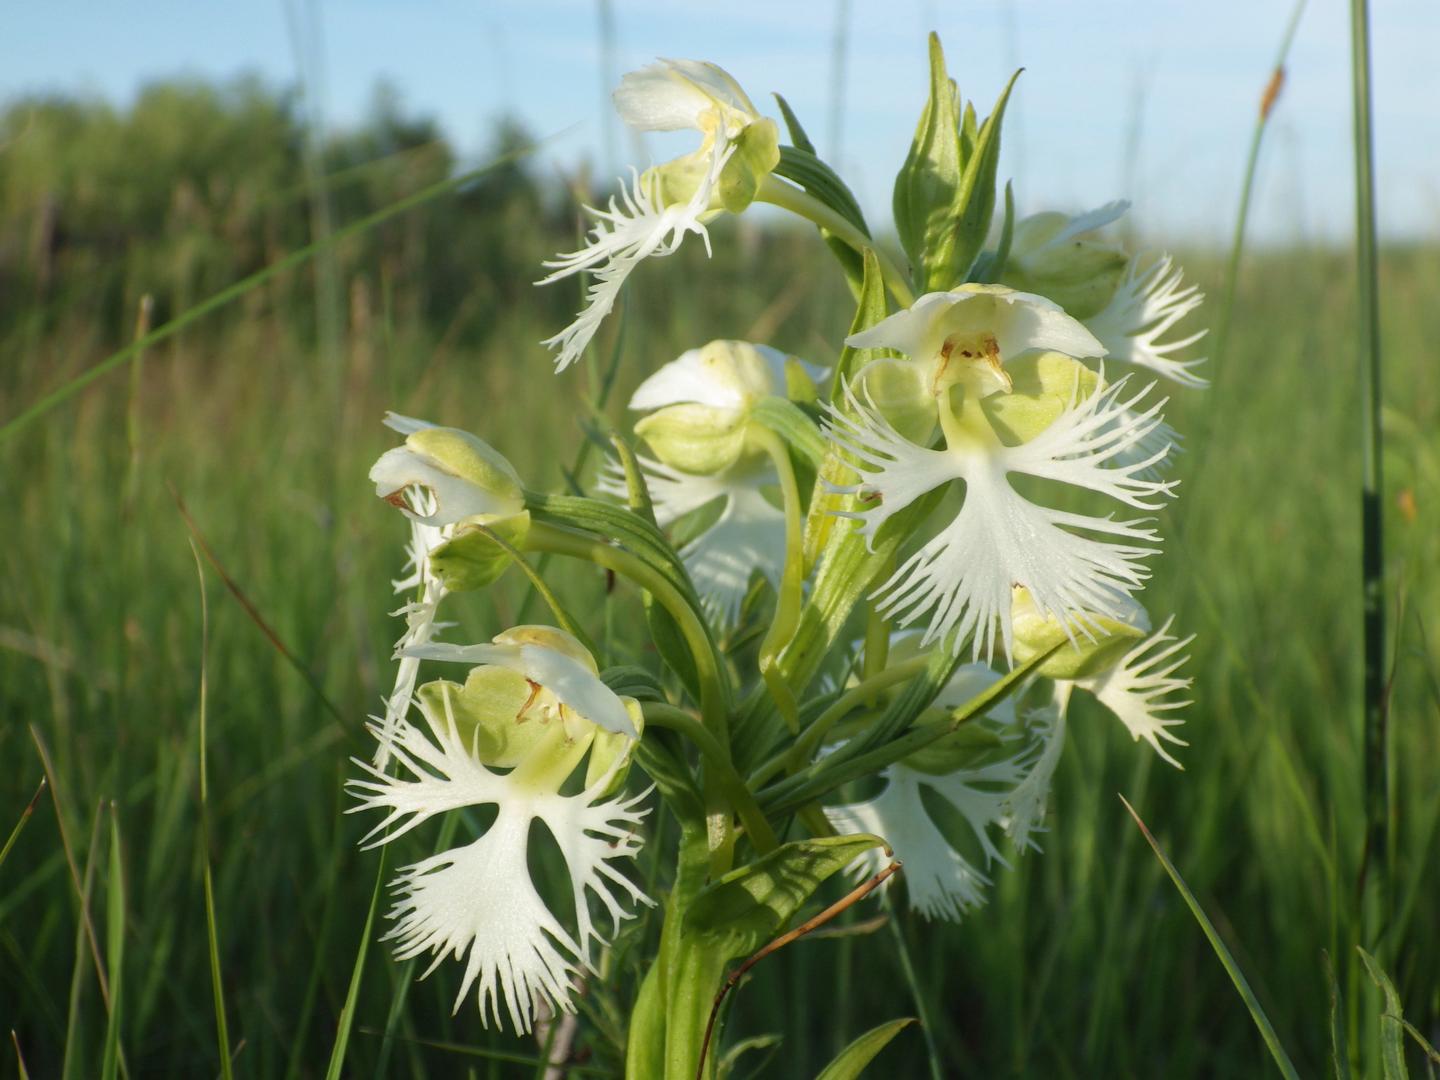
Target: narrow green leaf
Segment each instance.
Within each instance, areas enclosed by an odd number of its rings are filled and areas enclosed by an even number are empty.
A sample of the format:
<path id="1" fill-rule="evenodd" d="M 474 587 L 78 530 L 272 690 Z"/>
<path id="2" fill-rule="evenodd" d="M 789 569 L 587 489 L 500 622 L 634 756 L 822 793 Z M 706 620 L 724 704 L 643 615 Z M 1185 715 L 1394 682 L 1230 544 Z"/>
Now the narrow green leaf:
<path id="1" fill-rule="evenodd" d="M 1372 955 L 1357 945 L 1357 951 L 1368 976 L 1383 994 L 1385 1005 L 1380 1017 L 1381 1061 L 1385 1080 L 1408 1080 L 1409 1074 L 1404 1058 L 1404 1021 L 1402 1005 L 1399 995 L 1392 981 Z"/>
<path id="2" fill-rule="evenodd" d="M 20 1046 L 17 1033 L 12 1028 L 11 1033 L 12 1042 L 15 1051 L 17 1070 L 17 1075 L 20 1080 L 29 1080 L 30 1075 L 26 1066 Z"/>
<path id="3" fill-rule="evenodd" d="M 751 864 L 729 872 L 699 892 L 684 913 L 684 931 L 720 949 L 728 960 L 748 955 L 763 947 L 784 931 L 788 921 L 827 879 L 844 868 L 865 851 L 885 844 L 881 838 L 866 833 L 789 842 Z"/>
<path id="4" fill-rule="evenodd" d="M 735 1073 L 740 1058 L 745 1054 L 760 1051 L 764 1052 L 759 1062 L 747 1066 L 749 1077 L 764 1075 L 763 1071 L 783 1043 L 783 1036 L 777 1033 L 768 1033 L 741 1039 L 732 1045 L 716 1063 L 716 1080 L 726 1080 Z"/>
<path id="5" fill-rule="evenodd" d="M 656 524 L 653 503 L 639 461 L 628 441 L 614 433 L 610 440 L 625 473 L 629 506 L 632 511 L 652 526 Z"/>
<path id="6" fill-rule="evenodd" d="M 1275 1030 L 1241 970 L 1193 893 L 1138 814 L 1124 797 L 1120 796 L 1122 802 L 1132 817 L 1201 928 L 1241 996 L 1259 1032 L 1282 1075 L 1289 1080 L 1298 1080 L 1299 1075 L 1284 1049 Z"/>
<path id="7" fill-rule="evenodd" d="M 904 731 L 937 695 L 959 663 L 959 656 L 944 649 L 937 649 L 924 675 L 907 684 L 904 692 L 892 701 L 881 719 L 812 766 L 764 790 L 756 797 L 766 815 L 779 816 L 788 813 L 848 782 L 871 775 L 957 732 L 964 724 L 985 713 L 1018 688 L 1060 647 L 1059 643 L 1020 666 L 952 712 L 949 720 Z"/>
<path id="8" fill-rule="evenodd" d="M 774 169 L 775 175 L 791 180 L 845 219 L 868 238 L 871 234 L 858 201 L 854 194 L 832 167 L 812 152 L 792 146 L 781 146 L 781 163 Z"/>
<path id="9" fill-rule="evenodd" d="M 652 780 L 666 804 L 682 823 L 702 823 L 705 815 L 702 795 L 686 760 L 683 745 L 675 733 L 667 730 L 647 729 L 635 750 L 635 761 Z"/>
<path id="10" fill-rule="evenodd" d="M 599 674 L 601 679 L 616 695 L 632 697 L 641 701 L 662 702 L 666 700 L 663 688 L 653 674 L 643 668 L 633 665 L 620 665 L 607 668 Z"/>
<path id="11" fill-rule="evenodd" d="M 994 212 L 1000 145 L 1001 126 L 1010 95 L 1021 72 L 1017 70 L 1011 77 L 990 115 L 981 126 L 975 140 L 974 151 L 966 163 L 963 178 L 956 196 L 955 245 L 944 268 L 937 266 L 933 275 L 928 275 L 924 286 L 931 289 L 947 289 L 963 278 L 983 248 Z"/>
<path id="12" fill-rule="evenodd" d="M 788 447 L 813 469 L 820 469 L 829 445 L 816 425 L 802 409 L 791 401 L 775 396 L 770 396 L 763 399 L 752 408 L 750 415 L 752 421 L 760 424 L 772 431 L 784 441 Z"/>
<path id="13" fill-rule="evenodd" d="M 1335 1080 L 1351 1080 L 1344 1011 L 1343 998 L 1331 959 L 1326 952 L 1324 958 L 1330 994 L 1330 1007 L 1329 1020 L 1331 1044 L 1331 1057 Z"/>
<path id="14" fill-rule="evenodd" d="M 110 840 L 108 866 L 106 938 L 108 971 L 111 995 L 104 1046 L 101 1075 L 104 1080 L 115 1080 L 119 1072 L 121 1059 L 121 1037 L 123 1010 L 125 914 L 126 894 L 123 861 L 117 812 L 113 802 L 110 807 Z"/>
<path id="15" fill-rule="evenodd" d="M 796 148 L 815 155 L 816 149 L 797 117 L 784 97 L 777 92 L 772 94 L 776 100 L 792 142 Z"/>
<path id="16" fill-rule="evenodd" d="M 46 785 L 46 781 L 43 774 L 34 795 L 23 810 L 0 852 L 0 866 L 2 866 L 21 833 L 33 814 Z"/>
<path id="17" fill-rule="evenodd" d="M 1007 181 L 1005 189 L 1005 212 L 996 251 L 983 253 L 976 261 L 969 276 L 969 281 L 992 283 L 999 282 L 1005 271 L 1013 241 L 1015 218 L 1015 211 L 1012 182 Z"/>
<path id="18" fill-rule="evenodd" d="M 902 1018 L 882 1024 L 859 1036 L 840 1052 L 818 1075 L 816 1080 L 856 1080 L 871 1061 L 904 1028 L 915 1022 L 913 1018 Z"/>
<path id="19" fill-rule="evenodd" d="M 357 1004 L 379 899 L 383 891 L 388 849 L 382 847 L 370 904 L 358 948 L 349 987 L 339 1020 L 335 1039 L 326 1073 L 326 1080 L 340 1080 L 343 1074 L 345 1058 L 349 1039 L 354 1023 Z"/>

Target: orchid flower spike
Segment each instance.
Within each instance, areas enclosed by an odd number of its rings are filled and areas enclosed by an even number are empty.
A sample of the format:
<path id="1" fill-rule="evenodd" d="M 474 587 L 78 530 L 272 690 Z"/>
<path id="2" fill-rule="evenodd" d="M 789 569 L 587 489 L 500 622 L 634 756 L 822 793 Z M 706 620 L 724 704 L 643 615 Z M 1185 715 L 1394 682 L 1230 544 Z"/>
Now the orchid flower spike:
<path id="1" fill-rule="evenodd" d="M 407 624 L 395 647 L 399 660 L 394 685 L 385 705 L 374 763 L 381 770 L 388 764 L 390 741 L 410 707 L 420 661 L 403 650 L 428 644 L 445 625 L 437 621 L 437 609 L 448 590 L 430 562 L 430 554 L 454 535 L 456 523 L 466 519 L 490 520 L 514 516 L 525 508 L 520 480 L 509 462 L 481 440 L 468 433 L 388 412 L 384 424 L 407 437 L 404 445 L 383 453 L 369 472 L 379 496 L 403 511 L 410 523 L 410 538 L 406 548 L 407 560 L 403 577 L 392 582 L 395 593 L 410 597 L 394 614 L 404 616 Z"/>
<path id="2" fill-rule="evenodd" d="M 643 719 L 636 701 L 618 697 L 600 681 L 590 654 L 571 636 L 551 627 L 519 627 L 498 636 L 491 645 L 418 647 L 417 657 L 479 662 L 462 685 L 438 680 L 421 688 L 416 698 L 430 732 L 406 721 L 391 743 L 401 776 L 358 761 L 366 776 L 347 785 L 359 802 L 348 812 L 381 809 L 387 814 L 364 838 L 366 848 L 391 842 L 439 814 L 469 806 L 494 805 L 498 814 L 477 839 L 405 867 L 393 883 L 397 899 L 388 916 L 395 922 L 384 938 L 395 942 L 397 960 L 433 953 L 427 976 L 447 956 L 465 960 L 455 1010 L 475 986 L 482 1020 L 502 1024 L 502 1005 L 515 1032 L 529 1032 L 542 1002 L 559 1011 L 574 1012 L 573 982 L 605 938 L 592 915 L 592 898 L 604 910 L 614 934 L 636 904 L 652 902 L 614 864 L 639 852 L 643 794 L 628 797 L 620 790 Z M 545 824 L 561 853 L 570 882 L 575 924 L 572 932 L 540 895 L 529 870 L 531 828 L 537 820 Z M 588 755 L 583 787 L 576 795 L 562 794 L 560 788 Z"/>
<path id="3" fill-rule="evenodd" d="M 1208 382 L 1195 371 L 1206 359 L 1178 360 L 1172 355 L 1199 341 L 1207 331 L 1203 329 L 1169 341 L 1160 340 L 1183 318 L 1202 304 L 1204 296 L 1195 285 L 1183 286 L 1183 273 L 1168 254 L 1153 258 L 1128 255 L 1120 245 L 1094 237 L 1095 231 L 1118 220 L 1129 208 L 1129 202 L 1117 201 L 1073 217 L 1051 211 L 1030 216 L 1018 223 L 1003 278 L 1005 284 L 1037 292 L 1061 304 L 1069 314 L 1081 320 L 1105 347 L 1104 357 L 1145 368 L 1187 387 L 1205 387 Z"/>
<path id="4" fill-rule="evenodd" d="M 1125 378 L 1111 385 L 1073 358 L 1100 350 L 1088 331 L 1048 301 L 994 286 L 957 301 L 956 294 L 930 294 L 911 308 L 850 339 L 854 345 L 899 347 L 911 361 L 875 360 L 857 376 L 863 397 L 849 386 L 841 406 L 829 405 L 828 433 L 851 458 L 859 479 L 845 490 L 857 496 L 857 508 L 840 513 L 857 519 L 871 543 L 886 521 L 929 491 L 963 482 L 964 497 L 952 521 L 901 564 L 877 592 L 879 613 L 907 625 L 928 616 L 925 643 L 948 637 L 957 651 L 969 638 L 975 659 L 993 657 L 997 632 L 1007 656 L 1013 654 L 1011 587 L 1026 586 L 1040 611 L 1057 616 L 1070 634 L 1088 634 L 1093 615 L 1114 616 L 1148 575 L 1141 561 L 1157 549 L 1158 535 L 1142 521 L 1085 515 L 1038 505 L 1015 489 L 1012 473 L 1087 489 L 1132 508 L 1154 511 L 1175 486 L 1146 475 L 1167 454 L 1165 446 L 1142 458 L 1132 452 L 1156 430 L 1164 401 L 1141 407 L 1148 388 L 1129 393 Z M 927 365 L 931 405 L 943 436 L 943 448 L 930 448 L 931 413 L 901 415 L 897 422 L 864 381 L 868 370 L 905 363 Z M 1026 348 L 1049 350 L 1009 358 Z"/>
<path id="5" fill-rule="evenodd" d="M 580 357 L 614 303 L 629 273 L 646 258 L 672 255 L 690 232 L 701 237 L 710 251 L 706 222 L 721 211 L 740 213 L 754 198 L 760 182 L 779 162 L 778 130 L 773 120 L 762 117 L 738 83 L 718 65 L 694 60 L 665 60 L 625 76 L 613 99 L 624 122 L 640 130 L 697 130 L 703 135 L 701 146 L 693 153 L 635 176 L 606 209 L 586 208 L 595 221 L 587 246 L 544 263 L 552 272 L 537 283 L 544 285 L 589 270 L 595 279 L 586 291 L 586 305 L 569 326 L 542 343 L 556 352 L 556 371 L 563 370 Z"/>
<path id="6" fill-rule="evenodd" d="M 656 454 L 640 460 L 659 526 L 667 528 L 710 504 L 721 503 L 718 518 L 684 545 L 680 553 L 701 598 L 718 624 L 733 626 L 755 571 L 778 587 L 785 556 L 785 514 L 765 496 L 780 482 L 773 463 L 746 439 L 750 410 L 766 396 L 785 396 L 792 387 L 811 397 L 822 370 L 767 346 L 735 341 L 716 341 L 686 352 L 657 370 L 639 386 L 628 403 L 631 410 L 654 410 L 634 428 Z M 598 484 L 601 491 L 624 499 L 627 493 L 624 472 L 613 461 Z"/>

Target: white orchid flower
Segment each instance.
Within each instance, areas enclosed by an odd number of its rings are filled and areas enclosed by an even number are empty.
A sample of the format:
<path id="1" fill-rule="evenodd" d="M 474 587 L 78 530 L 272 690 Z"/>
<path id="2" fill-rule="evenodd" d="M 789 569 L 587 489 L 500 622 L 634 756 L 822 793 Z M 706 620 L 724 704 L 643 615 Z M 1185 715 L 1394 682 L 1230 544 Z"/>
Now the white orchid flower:
<path id="1" fill-rule="evenodd" d="M 845 343 L 858 348 L 891 348 L 907 355 L 905 363 L 920 378 L 922 390 L 935 398 L 955 385 L 963 385 L 980 397 L 1012 388 L 1004 363 L 1029 350 L 1053 351 L 1077 358 L 1101 356 L 1104 347 L 1087 329 L 1050 299 L 1001 286 L 971 284 L 952 291 L 923 294 L 907 309 L 890 316 L 870 328 L 848 337 Z M 896 363 L 881 359 L 866 367 Z M 856 377 L 864 382 L 865 369 Z"/>
<path id="2" fill-rule="evenodd" d="M 1189 687 L 1193 680 L 1176 674 L 1189 659 L 1182 651 L 1194 640 L 1194 635 L 1180 639 L 1171 634 L 1173 616 L 1154 634 L 1147 611 L 1133 599 L 1116 617 L 1092 615 L 1089 621 L 1093 629 L 1088 639 L 1066 641 L 1065 627 L 1054 617 L 1042 614 L 1024 589 L 1015 589 L 1012 612 L 1016 634 L 1016 659 L 1021 663 L 1059 646 L 1037 669 L 1037 674 L 1057 681 L 1057 704 L 1063 717 L 1071 690 L 1076 687 L 1093 695 L 1124 724 L 1134 740 L 1145 739 L 1162 758 L 1179 769 L 1184 767 L 1162 746 L 1162 740 L 1177 746 L 1189 745 L 1170 730 L 1184 722 L 1173 714 L 1191 703 L 1175 696 Z"/>
<path id="3" fill-rule="evenodd" d="M 381 808 L 387 816 L 365 836 L 366 848 L 391 842 L 438 814 L 469 806 L 496 805 L 497 817 L 478 839 L 404 867 L 393 884 L 398 898 L 388 916 L 396 922 L 384 937 L 395 942 L 397 960 L 434 953 L 427 975 L 449 955 L 466 962 L 454 1009 L 475 986 L 482 1020 L 502 1024 L 501 1005 L 516 1032 L 530 1032 L 540 1004 L 573 1013 L 573 980 L 591 961 L 593 945 L 606 942 L 591 910 L 592 897 L 609 917 L 612 935 L 633 912 L 626 905 L 652 902 L 613 864 L 636 854 L 642 844 L 636 832 L 646 812 L 638 807 L 645 795 L 611 795 L 633 749 L 638 707 L 614 696 L 592 672 L 593 662 L 573 638 L 550 628 L 516 628 L 479 655 L 505 667 L 475 667 L 465 687 L 431 683 L 419 696 L 430 734 L 406 721 L 390 743 L 403 775 L 394 776 L 361 761 L 366 776 L 347 785 L 360 802 L 348 812 Z M 563 925 L 535 887 L 528 864 L 531 828 L 537 820 L 546 826 L 563 856 L 572 892 L 575 932 Z M 561 787 L 588 752 L 590 760 L 583 791 L 561 795 Z M 451 659 L 474 653 L 431 646 L 422 655 Z"/>
<path id="4" fill-rule="evenodd" d="M 395 647 L 398 663 L 394 685 L 385 705 L 374 763 L 378 769 L 387 766 L 391 739 L 409 709 L 419 669 L 419 659 L 404 652 L 428 644 L 446 624 L 437 621 L 436 612 L 448 589 L 432 571 L 428 555 L 453 535 L 455 522 L 477 516 L 498 519 L 524 510 L 523 489 L 512 465 L 484 442 L 467 433 L 391 412 L 386 414 L 384 425 L 406 436 L 406 444 L 383 453 L 369 472 L 379 496 L 404 511 L 411 529 L 404 576 L 392 582 L 395 593 L 411 596 L 393 615 L 403 616 L 407 624 Z"/>
<path id="5" fill-rule="evenodd" d="M 1086 320 L 1086 325 L 1104 344 L 1107 357 L 1146 368 L 1165 378 L 1189 387 L 1204 388 L 1209 382 L 1193 370 L 1206 362 L 1204 357 L 1185 361 L 1177 360 L 1172 355 L 1199 341 L 1209 330 L 1201 329 L 1184 337 L 1162 342 L 1162 338 L 1183 318 L 1202 304 L 1204 295 L 1195 284 L 1183 285 L 1183 272 L 1167 254 L 1147 263 L 1139 255 L 1131 259 L 1124 276 L 1108 305 L 1096 315 Z"/>
<path id="6" fill-rule="evenodd" d="M 1179 339 L 1161 341 L 1181 319 L 1201 305 L 1204 296 L 1195 285 L 1183 286 L 1183 273 L 1168 254 L 1152 260 L 1142 255 L 1128 256 L 1121 246 L 1094 238 L 1091 233 L 1119 219 L 1130 207 L 1127 201 L 1116 201 L 1074 217 L 1052 211 L 1031 216 L 1018 223 L 1004 277 L 1007 283 L 1038 292 L 1061 304 L 1105 345 L 1104 357 L 1150 369 L 1161 376 L 1187 386 L 1204 387 L 1208 382 L 1193 370 L 1205 362 L 1204 358 L 1179 362 L 1172 355 L 1199 341 L 1207 333 L 1203 329 Z"/>
<path id="7" fill-rule="evenodd" d="M 1159 630 L 1136 645 L 1108 670 L 1077 680 L 1076 685 L 1092 694 L 1122 722 L 1135 740 L 1144 739 L 1162 759 L 1181 770 L 1184 766 L 1162 745 L 1161 739 L 1180 747 L 1189 745 L 1170 730 L 1184 722 L 1170 714 L 1191 704 L 1188 699 L 1178 699 L 1175 695 L 1188 689 L 1194 680 L 1176 675 L 1189 658 L 1181 652 L 1194 640 L 1194 634 L 1180 639 L 1169 633 L 1173 622 L 1172 616 Z"/>
<path id="8" fill-rule="evenodd" d="M 1004 827 L 1014 792 L 1023 786 L 1037 756 L 1028 742 L 1001 759 L 977 766 L 947 767 L 947 760 L 973 759 L 974 751 L 945 747 L 949 735 L 915 757 L 890 766 L 880 775 L 885 788 L 866 802 L 824 808 L 828 819 L 839 834 L 869 832 L 884 838 L 904 867 L 910 905 L 927 917 L 957 921 L 964 912 L 984 903 L 992 863 L 1008 866 L 991 834 Z M 959 666 L 933 704 L 943 710 L 959 708 L 1002 678 L 984 663 Z M 924 790 L 948 803 L 969 826 L 980 856 L 981 866 L 957 849 L 925 808 Z M 971 722 L 1007 743 L 1021 735 L 1013 701 L 1008 697 Z M 877 849 L 860 856 L 849 870 L 859 880 L 882 870 L 891 859 Z M 917 652 L 918 635 L 904 630 L 892 635 L 891 662 Z"/>
<path id="9" fill-rule="evenodd" d="M 586 207 L 595 222 L 586 246 L 544 263 L 552 272 L 537 283 L 544 285 L 589 270 L 594 279 L 586 291 L 586 306 L 569 326 L 542 343 L 557 353 L 556 368 L 562 371 L 580 357 L 613 305 L 629 273 L 644 259 L 674 254 L 689 233 L 700 236 L 711 251 L 706 221 L 720 211 L 739 212 L 753 199 L 758 179 L 779 163 L 778 133 L 773 121 L 762 117 L 734 79 L 715 64 L 686 60 L 665 60 L 624 76 L 613 98 L 623 121 L 640 130 L 699 130 L 704 138 L 699 149 L 686 157 L 637 175 L 604 210 Z"/>
<path id="10" fill-rule="evenodd" d="M 1021 765 L 1009 760 L 940 777 L 895 764 L 881 774 L 886 787 L 878 796 L 862 803 L 826 808 L 825 814 L 840 835 L 863 832 L 881 836 L 893 851 L 895 859 L 903 863 L 910 905 L 927 918 L 944 918 L 957 922 L 963 913 L 984 903 L 984 889 L 992 882 L 986 871 L 993 862 L 1009 867 L 990 834 L 1002 821 L 1006 792 L 1024 775 Z M 983 869 L 955 848 L 931 817 L 922 800 L 922 788 L 948 803 L 966 822 L 980 848 Z M 861 855 L 849 870 L 858 881 L 881 871 L 890 859 L 877 849 Z"/>
<path id="11" fill-rule="evenodd" d="M 645 379 L 628 401 L 631 410 L 655 410 L 635 428 L 665 460 L 642 456 L 640 461 L 659 526 L 666 528 L 714 502 L 722 502 L 717 519 L 683 546 L 679 552 L 702 600 L 716 622 L 725 627 L 736 622 L 753 574 L 757 571 L 778 589 L 785 556 L 785 515 L 764 493 L 780 483 L 774 466 L 766 455 L 748 450 L 744 436 L 748 410 L 768 395 L 785 396 L 791 374 L 813 382 L 825 372 L 767 346 L 735 341 L 717 341 L 686 352 Z M 623 499 L 627 494 L 625 477 L 618 463 L 612 462 L 600 479 L 599 490 Z"/>
<path id="12" fill-rule="evenodd" d="M 1094 615 L 1117 617 L 1148 575 L 1141 560 L 1155 551 L 1159 536 L 1142 521 L 1083 515 L 1036 505 L 1014 488 L 1009 476 L 1019 474 L 1081 487 L 1140 510 L 1158 509 L 1156 498 L 1172 494 L 1173 484 L 1141 477 L 1154 458 L 1116 466 L 1115 459 L 1152 433 L 1162 402 L 1137 410 L 1141 393 L 1125 397 L 1125 379 L 1105 387 L 1102 374 L 1089 394 L 1078 400 L 1081 369 L 1077 369 L 1070 406 L 1017 446 L 1003 442 L 979 396 L 966 393 L 957 416 L 948 394 L 936 397 L 945 443 L 943 450 L 919 446 L 902 436 L 872 404 L 863 403 L 848 389 L 846 409 L 829 408 L 828 432 L 854 459 L 861 480 L 850 488 L 869 508 L 849 512 L 870 540 L 889 518 L 931 490 L 963 481 L 965 497 L 955 518 L 900 566 L 878 591 L 880 613 L 905 625 L 929 615 L 925 643 L 953 634 L 952 648 L 973 637 L 973 656 L 993 657 L 997 623 L 1006 656 L 1014 654 L 1011 618 L 1012 585 L 1027 587 L 1041 613 L 1058 616 L 1068 633 L 1086 633 Z"/>

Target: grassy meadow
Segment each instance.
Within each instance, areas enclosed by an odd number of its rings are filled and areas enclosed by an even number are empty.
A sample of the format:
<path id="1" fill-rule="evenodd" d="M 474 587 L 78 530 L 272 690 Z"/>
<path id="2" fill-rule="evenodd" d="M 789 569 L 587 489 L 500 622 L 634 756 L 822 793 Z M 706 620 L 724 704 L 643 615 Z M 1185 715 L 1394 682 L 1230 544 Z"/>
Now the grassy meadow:
<path id="1" fill-rule="evenodd" d="M 574 282 L 536 291 L 539 260 L 575 239 L 574 203 L 515 160 L 267 281 L 0 441 L 0 756 L 0 838 L 17 831 L 0 864 L 0 1021 L 14 1043 L 0 1051 L 0 1076 L 219 1076 L 215 991 L 223 1000 L 235 1076 L 325 1076 L 382 860 L 356 846 L 368 823 L 344 815 L 350 755 L 369 756 L 362 721 L 388 690 L 403 524 L 366 483 L 368 465 L 395 440 L 378 423 L 387 409 L 472 429 L 507 454 L 532 486 L 560 486 L 589 432 L 620 421 L 630 388 L 661 363 L 716 336 L 767 341 L 823 364 L 832 361 L 852 309 L 838 268 L 814 233 L 721 222 L 709 262 L 698 244 L 635 274 L 618 331 L 618 374 L 601 410 L 592 407 L 618 330 L 603 333 L 595 367 L 554 377 L 540 344 L 579 303 Z M 1299 248 L 1245 254 L 1228 345 L 1208 392 L 1177 395 L 1168 417 L 1188 438 L 1148 605 L 1196 636 L 1182 773 L 1130 742 L 1120 724 L 1078 701 L 1041 853 L 998 870 L 989 905 L 954 927 L 868 903 L 845 916 L 849 934 L 799 943 L 761 964 L 739 991 L 726 1039 L 758 1038 L 731 1075 L 811 1076 L 848 1040 L 881 1020 L 916 1013 L 896 944 L 903 939 L 949 1076 L 1269 1076 L 1274 1068 L 1236 988 L 1116 795 L 1144 817 L 1233 952 L 1301 1075 L 1326 1076 L 1337 1031 L 1373 1076 L 1380 998 L 1354 959 L 1362 846 L 1360 468 L 1353 260 L 1345 252 Z M 309 241 L 445 178 L 457 165 L 432 128 L 381 108 L 371 126 L 312 154 L 286 103 L 254 87 L 156 89 L 129 114 L 64 100 L 14 106 L 0 125 L 0 424 L 130 341 L 147 294 L 155 326 Z M 1440 305 L 1440 250 L 1385 248 L 1380 263 L 1385 374 L 1386 590 L 1394 678 L 1390 701 L 1394 831 L 1377 950 L 1416 1029 L 1440 1042 Z M 399 964 L 372 946 L 356 994 L 342 1076 L 539 1076 L 537 1043 L 483 1029 L 471 1001 L 450 1014 L 458 970 Z M 632 658 L 635 598 L 576 570 L 561 585 L 615 660 Z M 626 996 L 595 988 L 584 1001 L 582 1075 L 614 1075 Z M 466 632 L 487 635 L 539 611 L 514 572 L 486 595 L 462 598 Z M 654 912 L 635 921 L 604 960 L 613 983 L 633 991 L 637 945 L 659 930 Z M 896 1076 L 925 1075 L 925 1040 L 909 1030 L 879 1060 Z M 1220 295 L 1226 259 L 1221 251 L 1176 253 L 1212 298 Z M 638 873 L 663 891 L 666 836 L 650 836 Z M 220 982 L 212 988 L 205 877 L 209 868 Z M 413 836 L 382 872 L 429 851 Z M 496 154 L 521 144 L 520 132 L 498 132 Z M 1338 972 L 1338 1024 L 1326 964 Z"/>

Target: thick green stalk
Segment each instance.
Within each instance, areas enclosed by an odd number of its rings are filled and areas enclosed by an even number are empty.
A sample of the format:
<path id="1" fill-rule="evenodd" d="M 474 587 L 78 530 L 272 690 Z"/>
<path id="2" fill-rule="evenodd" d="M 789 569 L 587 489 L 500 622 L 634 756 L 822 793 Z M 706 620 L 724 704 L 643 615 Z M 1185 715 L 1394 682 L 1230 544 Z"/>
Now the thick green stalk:
<path id="1" fill-rule="evenodd" d="M 760 646 L 758 662 L 762 677 L 791 733 L 799 732 L 799 707 L 794 692 L 779 667 L 779 655 L 794 636 L 803 602 L 804 559 L 803 554 L 803 519 L 800 492 L 786 444 L 772 430 L 753 424 L 750 437 L 760 444 L 773 461 L 780 479 L 785 515 L 785 559 L 774 616 Z"/>
<path id="2" fill-rule="evenodd" d="M 915 297 L 907 276 L 887 254 L 876 247 L 875 242 L 843 217 L 806 192 L 768 174 L 761 182 L 755 199 L 786 209 L 825 229 L 862 254 L 867 250 L 874 251 L 887 288 L 900 306 L 909 307 L 914 303 Z"/>
<path id="3" fill-rule="evenodd" d="M 743 822 L 753 844 L 762 855 L 774 850 L 778 845 L 773 829 L 765 818 L 746 783 L 735 771 L 725 748 L 701 722 L 684 710 L 664 703 L 646 702 L 642 707 L 646 723 L 675 730 L 689 739 L 700 749 L 735 811 Z"/>
<path id="4" fill-rule="evenodd" d="M 1362 581 L 1364 653 L 1363 726 L 1366 842 L 1362 866 L 1367 896 L 1365 927 L 1366 940 L 1379 953 L 1378 933 L 1385 924 L 1391 898 L 1390 787 L 1386 715 L 1381 418 L 1381 365 L 1371 95 L 1367 0 L 1351 0 L 1351 13 L 1356 221 L 1360 386 Z"/>

